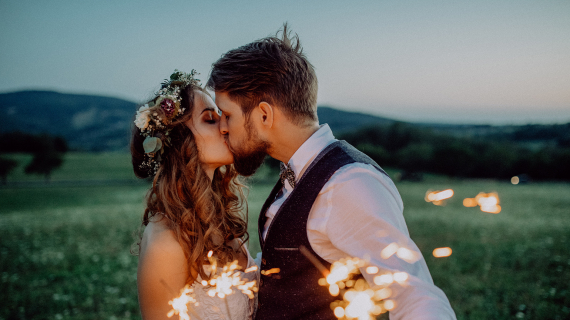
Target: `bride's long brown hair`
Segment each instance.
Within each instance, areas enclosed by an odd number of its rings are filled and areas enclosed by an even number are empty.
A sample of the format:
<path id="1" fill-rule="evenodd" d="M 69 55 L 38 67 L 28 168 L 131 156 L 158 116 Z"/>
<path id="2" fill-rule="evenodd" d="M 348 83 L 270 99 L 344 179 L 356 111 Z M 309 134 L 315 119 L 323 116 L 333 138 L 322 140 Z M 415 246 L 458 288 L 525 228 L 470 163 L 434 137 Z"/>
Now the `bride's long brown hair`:
<path id="1" fill-rule="evenodd" d="M 191 270 L 197 271 L 203 279 L 208 278 L 203 269 L 203 264 L 208 263 L 207 254 L 211 249 L 221 265 L 232 261 L 234 249 L 225 243 L 235 238 L 242 238 L 244 244 L 248 239 L 247 226 L 247 208 L 243 191 L 243 186 L 232 164 L 217 168 L 211 181 L 200 164 L 198 151 L 193 133 L 184 123 L 192 118 L 194 106 L 194 93 L 196 89 L 208 93 L 199 86 L 191 85 L 181 89 L 181 108 L 185 108 L 185 114 L 168 126 L 172 128 L 169 133 L 170 143 L 165 149 L 160 166 L 153 179 L 153 183 L 146 196 L 146 208 L 143 215 L 141 229 L 148 224 L 153 216 L 160 215 L 162 219 L 167 219 L 167 223 L 175 234 L 186 256 L 188 265 L 188 283 L 192 283 Z M 132 162 L 135 175 L 140 178 L 149 178 L 150 174 L 146 168 L 139 167 L 145 159 L 143 144 L 144 139 L 138 127 L 134 126 L 131 139 Z M 137 245 L 139 252 L 142 232 L 139 232 Z"/>

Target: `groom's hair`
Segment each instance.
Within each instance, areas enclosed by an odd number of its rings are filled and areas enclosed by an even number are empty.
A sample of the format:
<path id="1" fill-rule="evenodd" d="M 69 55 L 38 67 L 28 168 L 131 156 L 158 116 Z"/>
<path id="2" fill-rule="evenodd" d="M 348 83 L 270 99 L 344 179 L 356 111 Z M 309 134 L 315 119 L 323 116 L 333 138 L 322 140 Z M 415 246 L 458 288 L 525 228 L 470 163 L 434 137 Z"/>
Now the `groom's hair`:
<path id="1" fill-rule="evenodd" d="M 314 69 L 302 51 L 298 35 L 291 36 L 287 29 L 287 24 L 283 24 L 282 37 L 278 38 L 279 31 L 275 36 L 267 37 L 229 51 L 213 64 L 213 68 L 206 87 L 215 91 L 227 93 L 231 99 L 240 105 L 243 113 L 248 118 L 251 112 L 260 102 L 264 101 L 281 109 L 290 121 L 297 125 L 302 126 L 318 121 L 316 100 L 318 87 L 317 79 Z"/>

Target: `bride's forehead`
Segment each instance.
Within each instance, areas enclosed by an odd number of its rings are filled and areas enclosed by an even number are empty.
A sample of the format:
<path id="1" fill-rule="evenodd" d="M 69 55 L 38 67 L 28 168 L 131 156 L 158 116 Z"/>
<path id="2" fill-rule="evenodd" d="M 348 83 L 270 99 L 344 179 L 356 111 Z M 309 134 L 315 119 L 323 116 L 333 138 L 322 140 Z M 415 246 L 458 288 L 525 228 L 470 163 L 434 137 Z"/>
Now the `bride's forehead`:
<path id="1" fill-rule="evenodd" d="M 196 113 L 200 113 L 205 109 L 211 109 L 220 116 L 222 112 L 208 95 L 200 91 L 196 91 L 195 94 L 195 101 L 194 112 Z"/>

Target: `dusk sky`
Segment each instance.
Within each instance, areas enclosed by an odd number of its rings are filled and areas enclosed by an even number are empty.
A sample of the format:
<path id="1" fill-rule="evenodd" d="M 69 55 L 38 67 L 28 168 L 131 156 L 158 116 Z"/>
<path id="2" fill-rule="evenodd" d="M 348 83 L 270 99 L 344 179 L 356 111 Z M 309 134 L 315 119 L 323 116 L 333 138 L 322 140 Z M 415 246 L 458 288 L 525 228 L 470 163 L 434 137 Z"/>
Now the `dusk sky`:
<path id="1" fill-rule="evenodd" d="M 174 69 L 186 71 L 197 69 L 203 81 L 207 80 L 211 65 L 226 51 L 275 33 L 287 20 L 292 30 L 299 35 L 304 51 L 316 70 L 319 81 L 318 103 L 350 111 L 359 111 L 406 121 L 424 122 L 497 124 L 558 123 L 570 122 L 570 1 L 479 0 L 467 1 L 212 1 L 56 1 L 0 0 L 0 93 L 28 89 L 54 90 L 65 93 L 84 93 L 118 97 L 137 102 L 147 98 Z"/>

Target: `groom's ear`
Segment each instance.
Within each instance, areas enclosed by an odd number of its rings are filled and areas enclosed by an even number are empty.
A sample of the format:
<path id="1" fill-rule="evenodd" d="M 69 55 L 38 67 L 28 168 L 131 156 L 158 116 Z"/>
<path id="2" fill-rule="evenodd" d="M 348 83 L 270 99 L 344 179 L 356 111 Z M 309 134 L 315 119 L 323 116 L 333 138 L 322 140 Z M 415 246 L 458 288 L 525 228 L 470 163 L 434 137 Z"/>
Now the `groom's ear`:
<path id="1" fill-rule="evenodd" d="M 259 110 L 259 114 L 261 125 L 267 128 L 272 128 L 274 120 L 275 112 L 275 111 L 274 107 L 266 102 L 260 102 L 258 106 Z"/>

